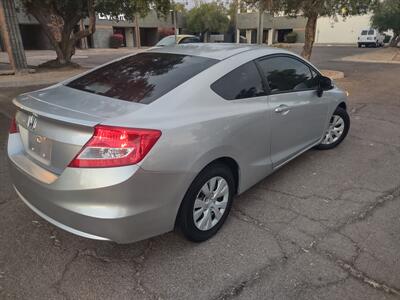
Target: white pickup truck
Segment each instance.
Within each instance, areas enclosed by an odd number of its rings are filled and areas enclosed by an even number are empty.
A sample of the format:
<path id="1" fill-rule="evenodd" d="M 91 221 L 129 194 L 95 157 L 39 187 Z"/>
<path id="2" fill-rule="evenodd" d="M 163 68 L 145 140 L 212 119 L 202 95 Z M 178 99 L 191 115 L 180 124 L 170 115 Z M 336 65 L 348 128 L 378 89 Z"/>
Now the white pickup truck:
<path id="1" fill-rule="evenodd" d="M 363 46 L 363 44 L 366 48 L 368 46 L 379 47 L 384 45 L 384 35 L 379 32 L 378 30 L 374 29 L 363 29 L 358 37 L 358 46 L 359 48 Z"/>

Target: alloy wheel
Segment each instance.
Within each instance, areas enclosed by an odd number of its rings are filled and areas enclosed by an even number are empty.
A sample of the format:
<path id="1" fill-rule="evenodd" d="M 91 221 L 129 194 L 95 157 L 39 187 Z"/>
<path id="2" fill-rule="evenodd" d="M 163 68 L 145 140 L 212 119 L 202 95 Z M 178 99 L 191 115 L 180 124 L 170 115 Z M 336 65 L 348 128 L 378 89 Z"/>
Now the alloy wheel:
<path id="1" fill-rule="evenodd" d="M 193 218 L 195 226 L 201 231 L 205 231 L 209 230 L 219 223 L 219 222 L 223 216 L 228 204 L 229 196 L 229 186 L 226 180 L 223 177 L 217 176 L 208 180 L 202 187 L 198 193 L 194 203 L 193 212 Z"/>
<path id="2" fill-rule="evenodd" d="M 327 145 L 333 144 L 334 143 L 339 140 L 339 139 L 343 133 L 345 128 L 345 123 L 342 117 L 338 115 L 333 115 L 330 121 L 330 123 L 328 128 L 322 141 L 322 144 Z"/>

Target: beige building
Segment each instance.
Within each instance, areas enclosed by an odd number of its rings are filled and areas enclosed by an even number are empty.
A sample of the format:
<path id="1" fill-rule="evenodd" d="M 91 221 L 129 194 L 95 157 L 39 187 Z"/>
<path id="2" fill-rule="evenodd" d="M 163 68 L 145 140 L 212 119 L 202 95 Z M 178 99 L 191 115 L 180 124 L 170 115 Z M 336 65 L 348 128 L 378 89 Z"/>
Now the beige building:
<path id="1" fill-rule="evenodd" d="M 335 18 L 331 18 L 325 17 L 319 18 L 317 23 L 316 38 L 316 43 L 349 44 L 353 44 L 357 43 L 357 39 L 362 29 L 370 28 L 370 20 L 371 16 L 369 13 L 368 15 L 354 16 L 348 17 L 344 19 L 339 16 Z"/>
<path id="2" fill-rule="evenodd" d="M 325 44 L 356 44 L 358 36 L 362 29 L 370 28 L 370 22 L 371 14 L 366 15 L 352 16 L 344 19 L 340 16 L 334 18 L 324 17 L 318 19 L 316 34 L 316 43 Z M 299 16 L 295 18 L 291 18 L 283 16 L 274 16 L 264 13 L 262 17 L 262 26 L 263 30 L 262 39 L 262 43 L 272 44 L 284 42 L 285 35 L 291 32 L 297 33 L 297 42 L 300 43 L 304 42 L 305 25 L 307 20 L 303 17 Z M 241 42 L 253 43 L 257 43 L 257 31 L 259 19 L 259 12 L 238 13 L 238 18 L 237 37 L 241 37 Z"/>

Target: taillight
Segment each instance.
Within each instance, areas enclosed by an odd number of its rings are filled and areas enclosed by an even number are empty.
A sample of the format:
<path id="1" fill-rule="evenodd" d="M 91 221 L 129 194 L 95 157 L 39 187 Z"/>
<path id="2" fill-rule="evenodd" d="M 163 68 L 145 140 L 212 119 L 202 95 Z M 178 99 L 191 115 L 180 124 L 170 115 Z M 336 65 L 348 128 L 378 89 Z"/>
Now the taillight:
<path id="1" fill-rule="evenodd" d="M 69 167 L 85 168 L 114 167 L 129 165 L 138 163 L 143 159 L 154 145 L 161 135 L 160 130 L 142 129 L 137 129 L 106 126 L 100 125 L 96 126 L 92 137 L 74 159 L 70 162 Z"/>
<path id="2" fill-rule="evenodd" d="M 16 133 L 20 132 L 19 131 L 16 121 L 15 117 L 14 116 L 11 120 L 9 128 L 9 133 L 11 134 Z"/>

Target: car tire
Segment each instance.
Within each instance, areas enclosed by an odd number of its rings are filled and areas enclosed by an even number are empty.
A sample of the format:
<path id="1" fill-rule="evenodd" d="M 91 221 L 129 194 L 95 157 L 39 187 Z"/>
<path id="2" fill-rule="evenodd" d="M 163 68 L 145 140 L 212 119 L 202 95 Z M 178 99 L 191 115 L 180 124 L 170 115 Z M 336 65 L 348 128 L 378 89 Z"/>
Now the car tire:
<path id="1" fill-rule="evenodd" d="M 344 140 L 347 135 L 350 128 L 350 118 L 346 110 L 340 107 L 337 107 L 330 120 L 329 127 L 326 131 L 320 144 L 316 148 L 320 150 L 327 150 L 332 149 L 336 147 Z"/>
<path id="2" fill-rule="evenodd" d="M 235 193 L 235 181 L 232 172 L 229 167 L 221 163 L 215 163 L 207 167 L 197 175 L 186 193 L 179 210 L 177 221 L 177 225 L 187 239 L 196 242 L 202 242 L 214 236 L 223 225 L 228 215 L 232 205 L 232 200 Z M 226 185 L 227 193 L 222 194 L 218 197 L 217 193 L 217 188 Z M 206 195 L 208 190 L 211 194 Z M 214 183 L 214 180 L 220 180 Z"/>
<path id="3" fill-rule="evenodd" d="M 362 46 L 362 44 L 360 43 L 358 43 L 358 48 L 361 48 Z"/>

